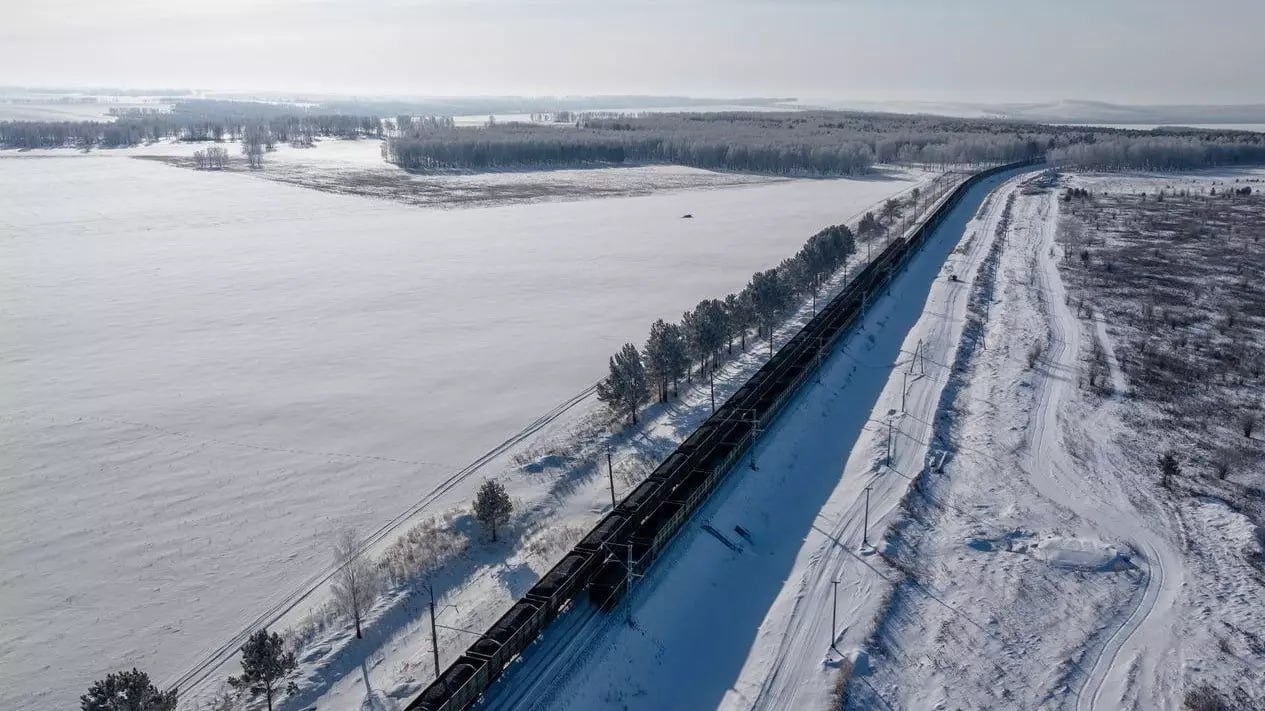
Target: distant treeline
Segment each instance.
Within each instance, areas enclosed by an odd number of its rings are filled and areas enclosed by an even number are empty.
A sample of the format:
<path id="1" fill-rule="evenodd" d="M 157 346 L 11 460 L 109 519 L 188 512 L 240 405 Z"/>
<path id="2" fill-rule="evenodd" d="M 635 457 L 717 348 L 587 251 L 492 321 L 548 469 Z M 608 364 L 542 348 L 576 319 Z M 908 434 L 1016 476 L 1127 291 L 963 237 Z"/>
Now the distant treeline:
<path id="1" fill-rule="evenodd" d="M 976 164 L 1019 160 L 1038 155 L 1054 144 L 1056 136 L 1040 132 L 1040 127 L 1023 123 L 823 112 L 766 113 L 652 114 L 617 118 L 598 118 L 581 114 L 575 125 L 496 124 L 475 128 L 456 128 L 417 121 L 387 140 L 386 160 L 407 169 L 420 172 L 469 171 L 626 163 L 677 164 L 709 169 L 781 175 L 858 175 L 867 172 L 874 163 L 899 161 L 941 164 Z"/>
<path id="2" fill-rule="evenodd" d="M 1114 170 L 1135 169 L 1165 171 L 1193 169 L 1245 164 L 1265 164 L 1265 135 L 1245 132 L 1184 132 L 1178 135 L 1103 137 L 1093 141 L 1059 147 L 1049 151 L 1048 158 L 1052 163 L 1097 170 Z"/>
<path id="3" fill-rule="evenodd" d="M 310 142 L 314 136 L 342 138 L 379 137 L 383 133 L 381 120 L 374 116 L 316 113 L 291 105 L 221 101 L 194 100 L 178 102 L 169 110 L 132 109 L 114 112 L 116 117 L 114 121 L 22 121 L 0 122 L 0 146 L 13 148 L 104 147 L 122 147 L 168 138 L 190 141 L 236 141 L 249 131 L 263 131 L 279 142 Z"/>

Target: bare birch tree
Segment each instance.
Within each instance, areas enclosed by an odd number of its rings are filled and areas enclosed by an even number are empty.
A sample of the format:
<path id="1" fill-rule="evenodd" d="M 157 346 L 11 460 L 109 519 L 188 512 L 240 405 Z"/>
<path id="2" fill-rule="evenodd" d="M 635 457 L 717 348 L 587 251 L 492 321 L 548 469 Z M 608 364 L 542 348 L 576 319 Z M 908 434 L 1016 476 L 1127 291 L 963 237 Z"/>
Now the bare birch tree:
<path id="1" fill-rule="evenodd" d="M 357 534 L 352 530 L 345 530 L 339 536 L 334 545 L 335 563 L 340 566 L 335 576 L 332 589 L 336 605 L 340 611 L 353 619 L 355 626 L 357 639 L 362 638 L 362 620 L 376 598 L 381 588 L 381 577 L 378 570 L 362 552 Z"/>

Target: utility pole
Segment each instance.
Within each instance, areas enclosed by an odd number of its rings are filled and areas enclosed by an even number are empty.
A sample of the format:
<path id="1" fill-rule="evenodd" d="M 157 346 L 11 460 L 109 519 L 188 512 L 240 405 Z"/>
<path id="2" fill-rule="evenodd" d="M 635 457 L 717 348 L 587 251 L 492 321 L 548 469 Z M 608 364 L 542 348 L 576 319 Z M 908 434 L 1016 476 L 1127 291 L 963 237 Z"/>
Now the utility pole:
<path id="1" fill-rule="evenodd" d="M 819 345 L 816 351 L 816 381 L 819 385 L 821 382 L 822 348 L 821 340 L 819 337 Z"/>
<path id="2" fill-rule="evenodd" d="M 606 456 L 608 464 L 608 478 L 610 486 L 610 491 L 612 503 L 612 511 L 616 508 L 617 504 L 616 499 L 613 481 L 613 473 L 612 450 L 609 442 L 606 447 Z"/>
<path id="3" fill-rule="evenodd" d="M 837 632 L 837 594 L 839 579 L 832 580 L 833 592 L 832 622 L 831 629 L 831 648 L 838 652 L 836 645 L 835 640 Z"/>
<path id="4" fill-rule="evenodd" d="M 890 467 L 892 460 L 892 436 L 893 426 L 891 416 L 887 420 L 888 427 L 887 431 L 886 452 L 887 463 Z"/>
<path id="5" fill-rule="evenodd" d="M 906 398 L 907 382 L 909 371 L 908 367 L 903 373 L 902 386 L 902 411 L 906 411 Z"/>
<path id="6" fill-rule="evenodd" d="M 868 546 L 868 514 L 870 495 L 872 484 L 867 484 L 864 490 L 866 495 L 865 502 L 865 510 L 863 524 L 863 546 Z"/>
<path id="7" fill-rule="evenodd" d="M 632 592 L 632 585 L 634 574 L 632 551 L 632 542 L 627 544 L 626 563 L 626 579 L 625 602 L 626 622 L 629 627 L 633 627 L 634 623 L 631 604 Z"/>
<path id="8" fill-rule="evenodd" d="M 437 640 L 436 618 L 435 603 L 433 589 L 433 585 L 427 583 L 427 587 L 429 594 L 429 599 L 430 623 L 432 635 L 432 647 L 436 679 L 440 674 L 440 664 Z"/>
<path id="9" fill-rule="evenodd" d="M 751 449 L 750 468 L 758 472 L 759 468 L 756 459 L 756 451 L 758 442 L 758 438 L 761 433 L 754 409 L 750 411 L 752 425 L 751 436 L 752 440 Z"/>

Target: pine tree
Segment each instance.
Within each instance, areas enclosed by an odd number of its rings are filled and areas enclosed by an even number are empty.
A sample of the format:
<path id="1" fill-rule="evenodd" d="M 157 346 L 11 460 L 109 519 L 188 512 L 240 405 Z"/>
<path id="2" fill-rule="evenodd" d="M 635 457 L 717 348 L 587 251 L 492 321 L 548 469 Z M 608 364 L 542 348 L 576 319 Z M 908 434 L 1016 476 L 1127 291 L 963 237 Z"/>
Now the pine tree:
<path id="1" fill-rule="evenodd" d="M 637 409 L 650 397 L 646 374 L 640 355 L 635 345 L 628 343 L 618 353 L 610 358 L 609 364 L 610 374 L 596 386 L 599 400 L 606 404 L 617 414 L 628 414 L 633 425 L 637 424 Z"/>
<path id="2" fill-rule="evenodd" d="M 677 345 L 673 342 L 678 336 L 673 332 L 675 327 L 660 319 L 652 325 L 649 337 L 644 348 L 644 362 L 648 378 L 655 389 L 659 402 L 666 402 L 668 395 L 668 386 L 674 377 L 674 350 Z"/>
<path id="3" fill-rule="evenodd" d="M 751 294 L 749 289 L 745 289 L 734 297 L 732 304 L 726 299 L 729 312 L 729 323 L 739 337 L 741 350 L 745 352 L 747 347 L 746 343 L 747 329 L 754 324 L 756 319 L 751 302 Z"/>
<path id="4" fill-rule="evenodd" d="M 790 294 L 783 279 L 775 268 L 756 273 L 747 287 L 751 294 L 751 304 L 758 320 L 768 337 L 770 357 L 773 353 L 773 332 L 776 321 L 790 302 Z"/>
<path id="5" fill-rule="evenodd" d="M 673 396 L 680 394 L 678 386 L 680 378 L 686 375 L 689 367 L 689 360 L 685 337 L 682 328 L 676 324 L 667 324 L 668 366 L 673 385 Z"/>
<path id="6" fill-rule="evenodd" d="M 473 506 L 475 517 L 484 526 L 490 529 L 493 543 L 497 540 L 497 532 L 498 526 L 507 523 L 513 508 L 513 504 L 505 488 L 500 482 L 493 480 L 486 480 L 480 488 L 476 496 Z"/>
<path id="7" fill-rule="evenodd" d="M 868 239 L 872 239 L 875 234 L 882 231 L 882 227 L 872 212 L 866 212 L 859 223 L 858 227 L 858 231 L 863 238 Z"/>
<path id="8" fill-rule="evenodd" d="M 163 692 L 153 685 L 146 673 L 134 668 L 132 670 L 109 674 L 105 679 L 94 682 L 86 694 L 80 697 L 82 711 L 174 711 L 177 703 L 177 693 L 175 689 Z"/>
<path id="9" fill-rule="evenodd" d="M 881 219 L 890 226 L 895 220 L 901 216 L 902 212 L 902 205 L 898 198 L 890 198 L 884 202 L 881 211 Z"/>
<path id="10" fill-rule="evenodd" d="M 294 653 L 285 651 L 283 639 L 276 633 L 269 633 L 263 629 L 253 634 L 241 648 L 242 658 L 242 674 L 237 677 L 229 677 L 229 682 L 234 688 L 247 689 L 253 694 L 265 693 L 268 711 L 273 711 L 273 696 L 277 691 L 277 684 L 298 666 Z M 292 681 L 287 688 L 289 692 L 297 689 Z"/>

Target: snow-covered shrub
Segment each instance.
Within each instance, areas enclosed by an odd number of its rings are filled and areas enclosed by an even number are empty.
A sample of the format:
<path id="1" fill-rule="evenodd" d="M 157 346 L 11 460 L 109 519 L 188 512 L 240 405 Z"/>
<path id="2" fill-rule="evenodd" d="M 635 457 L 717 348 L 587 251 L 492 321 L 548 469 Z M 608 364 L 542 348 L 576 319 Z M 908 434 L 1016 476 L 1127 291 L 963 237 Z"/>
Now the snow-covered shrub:
<path id="1" fill-rule="evenodd" d="M 468 538 L 453 527 L 451 517 L 445 517 L 426 520 L 416 525 L 392 544 L 384 553 L 379 562 L 393 585 L 401 585 L 429 575 L 449 561 L 465 552 L 469 544 Z"/>
<path id="2" fill-rule="evenodd" d="M 584 536 L 588 529 L 582 526 L 570 525 L 564 525 L 544 528 L 530 535 L 525 547 L 527 551 L 533 555 L 546 560 L 551 560 L 557 558 L 558 554 L 569 549 Z"/>

